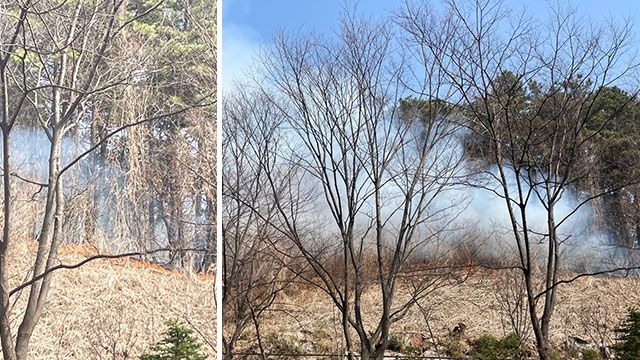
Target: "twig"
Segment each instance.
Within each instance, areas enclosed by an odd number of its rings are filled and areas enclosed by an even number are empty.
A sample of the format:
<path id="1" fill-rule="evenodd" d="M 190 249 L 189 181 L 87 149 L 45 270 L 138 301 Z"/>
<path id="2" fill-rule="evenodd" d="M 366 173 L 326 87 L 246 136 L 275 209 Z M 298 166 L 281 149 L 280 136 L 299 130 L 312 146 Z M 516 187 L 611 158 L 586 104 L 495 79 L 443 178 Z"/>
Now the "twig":
<path id="1" fill-rule="evenodd" d="M 600 271 L 591 273 L 582 273 L 577 275 L 570 279 L 557 281 L 548 288 L 536 295 L 534 298 L 537 301 L 539 297 L 540 297 L 547 293 L 556 287 L 561 284 L 567 284 L 571 283 L 580 278 L 585 277 L 595 276 L 613 273 L 622 271 L 626 272 L 625 277 L 627 276 L 631 270 L 640 270 L 640 266 L 636 266 L 634 267 L 623 267 L 607 270 Z"/>
<path id="2" fill-rule="evenodd" d="M 190 327 L 194 329 L 200 336 L 211 348 L 215 350 L 216 348 L 216 346 L 209 341 L 208 337 L 203 334 L 186 316 L 184 319 Z"/>

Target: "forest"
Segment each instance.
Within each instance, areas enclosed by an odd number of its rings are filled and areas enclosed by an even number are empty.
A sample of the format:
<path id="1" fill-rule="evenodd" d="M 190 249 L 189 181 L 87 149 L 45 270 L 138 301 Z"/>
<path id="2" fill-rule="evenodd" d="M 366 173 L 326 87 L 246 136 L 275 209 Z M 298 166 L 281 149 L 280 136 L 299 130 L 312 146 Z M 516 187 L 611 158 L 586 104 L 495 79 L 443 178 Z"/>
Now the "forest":
<path id="1" fill-rule="evenodd" d="M 75 0 L 21 0 L 1 2 L 0 9 L 0 128 L 2 132 L 2 239 L 0 243 L 0 336 L 3 359 L 61 358 L 131 358 L 153 346 L 146 327 L 130 330 L 138 317 L 127 304 L 116 304 L 128 296 L 139 301 L 135 294 L 122 293 L 122 285 L 108 291 L 113 284 L 128 280 L 132 292 L 139 280 L 127 270 L 82 270 L 106 259 L 152 264 L 160 270 L 199 273 L 212 270 L 215 256 L 216 62 L 216 2 L 209 0 L 121 0 L 107 1 Z M 130 339 L 144 333 L 146 343 L 134 346 L 117 339 L 126 328 Z M 71 301 L 79 297 L 86 303 L 68 305 L 75 312 L 65 315 L 69 308 L 61 307 L 75 288 Z M 157 283 L 157 293 L 145 296 L 148 303 L 157 303 L 166 286 Z M 144 326 L 163 319 L 156 315 L 147 318 Z M 211 301 L 209 319 L 216 319 Z M 157 335 L 163 330 L 161 323 L 155 325 Z M 173 311 L 157 308 L 168 317 Z M 149 274 L 145 281 L 160 281 Z"/>
<path id="2" fill-rule="evenodd" d="M 616 335 L 632 328 L 636 295 L 640 239 L 639 186 L 640 133 L 637 43 L 631 21 L 600 21 L 585 18 L 567 4 L 549 5 L 544 21 L 495 0 L 445 1 L 435 4 L 424 1 L 404 2 L 381 19 L 358 12 L 357 6 L 345 5 L 339 28 L 332 33 L 276 31 L 270 44 L 257 55 L 255 71 L 222 97 L 222 265 L 223 357 L 267 359 L 322 356 L 373 359 L 395 356 L 442 358 L 636 359 L 638 348 Z"/>

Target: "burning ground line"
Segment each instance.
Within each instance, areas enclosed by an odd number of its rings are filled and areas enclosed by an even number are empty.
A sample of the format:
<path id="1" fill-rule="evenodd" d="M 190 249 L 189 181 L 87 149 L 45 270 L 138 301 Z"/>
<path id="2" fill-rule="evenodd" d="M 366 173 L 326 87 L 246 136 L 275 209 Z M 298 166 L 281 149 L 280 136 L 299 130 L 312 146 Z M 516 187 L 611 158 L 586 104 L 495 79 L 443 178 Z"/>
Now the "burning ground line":
<path id="1" fill-rule="evenodd" d="M 507 270 L 522 269 L 522 267 L 518 265 L 493 266 L 480 263 L 468 263 L 464 264 L 454 265 L 438 265 L 432 266 L 424 264 L 420 264 L 409 269 L 401 271 L 399 274 L 400 277 L 409 278 L 417 276 L 430 275 L 445 275 L 449 273 L 453 273 L 470 275 L 485 272 L 495 277 L 499 275 L 501 270 Z M 437 271 L 447 271 L 442 273 L 438 273 L 426 274 L 429 272 L 434 272 Z"/>
<path id="2" fill-rule="evenodd" d="M 114 263 L 122 265 L 127 265 L 138 268 L 143 268 L 169 275 L 176 275 L 180 277 L 185 275 L 177 270 L 172 270 L 160 265 L 147 260 L 138 259 L 124 255 L 120 258 L 112 259 Z M 95 246 L 87 244 L 63 244 L 59 250 L 59 254 L 78 254 L 90 257 L 93 256 L 99 255 L 99 251 Z M 207 270 L 196 275 L 197 279 L 204 280 L 215 279 L 215 275 Z M 201 249 L 170 250 L 168 249 L 159 249 L 152 252 L 161 251 L 172 251 L 176 252 L 181 251 L 205 251 Z M 147 254 L 151 254 L 151 252 L 147 252 Z"/>
<path id="3" fill-rule="evenodd" d="M 98 254 L 90 256 L 83 260 L 74 264 L 61 264 L 51 267 L 41 274 L 22 284 L 16 287 L 9 292 L 9 297 L 38 281 L 55 271 L 62 269 L 76 269 L 94 260 L 104 259 L 119 260 L 124 262 L 128 261 L 126 259 L 137 261 L 144 264 L 144 262 L 142 261 L 132 259 L 131 257 L 148 255 L 163 252 L 170 252 L 173 254 L 180 252 L 195 251 L 207 251 L 204 249 L 174 249 L 162 248 L 158 249 L 139 252 L 133 252 L 109 255 L 110 254 Z M 206 277 L 200 277 L 200 273 L 196 278 L 203 280 L 208 278 Z M 165 269 L 164 270 L 170 273 L 174 273 L 172 271 Z M 215 275 L 212 274 L 212 278 L 215 279 Z M 183 274 L 177 273 L 181 276 L 185 276 Z"/>

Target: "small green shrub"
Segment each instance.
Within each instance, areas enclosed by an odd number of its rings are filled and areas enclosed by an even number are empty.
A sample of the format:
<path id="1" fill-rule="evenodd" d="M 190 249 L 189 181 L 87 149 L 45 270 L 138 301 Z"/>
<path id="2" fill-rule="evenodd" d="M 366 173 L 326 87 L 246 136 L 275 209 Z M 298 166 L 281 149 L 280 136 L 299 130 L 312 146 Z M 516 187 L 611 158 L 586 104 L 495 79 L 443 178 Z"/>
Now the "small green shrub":
<path id="1" fill-rule="evenodd" d="M 182 325 L 178 319 L 169 319 L 166 323 L 169 327 L 163 334 L 163 339 L 150 349 L 156 354 L 145 354 L 140 356 L 140 360 L 205 360 L 206 356 L 201 355 L 199 351 L 202 345 L 192 336 L 193 330 L 187 328 Z"/>
<path id="2" fill-rule="evenodd" d="M 514 357 L 521 356 L 524 352 L 521 346 L 521 338 L 516 334 L 512 333 L 501 339 L 498 339 L 491 335 L 484 335 L 475 341 L 470 357 L 480 360 L 497 360 Z"/>
<path id="3" fill-rule="evenodd" d="M 580 354 L 582 354 L 581 350 L 574 346 L 569 346 L 563 349 L 565 357 L 569 359 L 581 359 Z"/>
<path id="4" fill-rule="evenodd" d="M 414 346 L 408 345 L 402 350 L 403 355 L 404 354 L 415 355 L 420 355 L 422 352 L 420 348 Z"/>
<path id="5" fill-rule="evenodd" d="M 559 360 L 563 359 L 561 357 L 560 351 L 557 349 L 554 348 L 549 350 L 549 355 L 551 360 Z"/>
<path id="6" fill-rule="evenodd" d="M 296 337 L 290 336 L 280 336 L 275 333 L 270 333 L 264 337 L 264 342 L 270 353 L 279 354 L 303 354 L 303 350 Z"/>
<path id="7" fill-rule="evenodd" d="M 251 339 L 252 337 L 252 335 L 250 331 L 246 329 L 244 330 L 243 330 L 238 338 L 238 340 L 247 341 Z"/>
<path id="8" fill-rule="evenodd" d="M 615 351 L 617 360 L 640 360 L 640 311 L 634 308 L 629 308 L 627 317 L 614 331 L 620 335 L 617 339 L 619 343 L 610 347 L 611 349 Z"/>
<path id="9" fill-rule="evenodd" d="M 318 329 L 311 331 L 306 329 L 302 329 L 301 332 L 312 344 L 312 349 L 311 349 L 313 353 L 330 353 L 333 351 L 331 345 L 331 337 L 328 332 L 323 329 Z"/>
<path id="10" fill-rule="evenodd" d="M 602 360 L 602 358 L 600 352 L 594 349 L 586 349 L 582 351 L 582 356 L 583 360 Z"/>
<path id="11" fill-rule="evenodd" d="M 387 350 L 398 352 L 404 354 L 411 354 L 415 355 L 420 353 L 420 349 L 407 343 L 409 342 L 408 338 L 405 334 L 399 333 L 392 333 L 390 337 L 390 342 Z"/>
<path id="12" fill-rule="evenodd" d="M 394 351 L 397 352 L 401 352 L 405 349 L 406 337 L 404 334 L 397 333 L 393 333 L 390 337 L 390 344 L 389 342 L 388 350 Z"/>
<path id="13" fill-rule="evenodd" d="M 464 343 L 458 339 L 451 339 L 450 341 L 444 344 L 444 350 L 446 354 L 450 357 L 459 358 L 464 358 L 467 354 L 467 350 Z"/>

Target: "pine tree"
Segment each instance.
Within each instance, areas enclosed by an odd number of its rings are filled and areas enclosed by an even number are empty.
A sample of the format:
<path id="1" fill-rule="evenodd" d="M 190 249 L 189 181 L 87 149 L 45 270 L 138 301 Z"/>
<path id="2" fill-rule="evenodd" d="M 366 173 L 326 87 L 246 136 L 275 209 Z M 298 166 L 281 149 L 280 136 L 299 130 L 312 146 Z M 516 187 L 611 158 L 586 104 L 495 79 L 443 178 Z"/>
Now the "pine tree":
<path id="1" fill-rule="evenodd" d="M 193 330 L 186 328 L 176 319 L 171 319 L 166 322 L 170 328 L 163 333 L 164 337 L 161 341 L 151 348 L 155 355 L 145 354 L 140 357 L 140 360 L 206 360 L 206 356 L 200 354 L 199 351 L 202 345 L 192 336 Z"/>
<path id="2" fill-rule="evenodd" d="M 628 308 L 629 313 L 627 317 L 614 331 L 620 335 L 617 339 L 619 343 L 610 347 L 616 352 L 616 360 L 640 360 L 640 311 L 634 308 Z"/>

